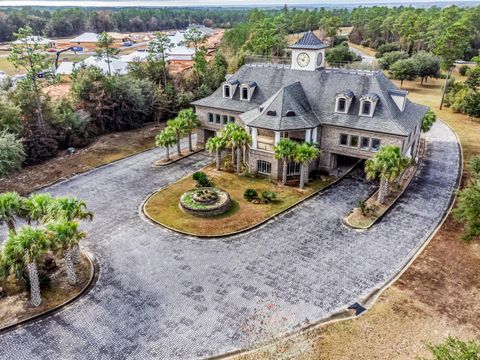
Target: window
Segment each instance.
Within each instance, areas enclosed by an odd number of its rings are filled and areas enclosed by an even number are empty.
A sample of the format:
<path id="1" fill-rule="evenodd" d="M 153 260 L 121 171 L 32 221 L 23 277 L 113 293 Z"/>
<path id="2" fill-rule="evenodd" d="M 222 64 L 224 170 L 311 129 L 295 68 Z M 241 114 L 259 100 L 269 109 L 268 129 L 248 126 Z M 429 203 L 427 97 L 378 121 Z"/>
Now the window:
<path id="1" fill-rule="evenodd" d="M 287 164 L 287 175 L 298 175 L 300 174 L 301 164 L 299 163 L 292 162 Z"/>
<path id="2" fill-rule="evenodd" d="M 242 87 L 241 95 L 241 99 L 244 100 L 248 100 L 249 97 L 248 92 L 248 88 L 246 87 Z"/>
<path id="3" fill-rule="evenodd" d="M 285 116 L 288 117 L 292 117 L 296 116 L 296 113 L 294 111 L 288 110 L 290 111 L 287 111 Z"/>
<path id="4" fill-rule="evenodd" d="M 348 135 L 346 134 L 340 134 L 340 145 L 342 145 L 347 146 L 348 144 Z"/>
<path id="5" fill-rule="evenodd" d="M 370 139 L 366 137 L 362 137 L 360 143 L 360 145 L 361 149 L 366 150 L 370 149 L 369 148 Z"/>
<path id="6" fill-rule="evenodd" d="M 212 113 L 208 113 L 208 122 L 213 123 L 214 121 L 214 114 Z"/>
<path id="7" fill-rule="evenodd" d="M 228 98 L 232 97 L 230 95 L 230 86 L 228 85 L 224 85 L 224 97 Z"/>
<path id="8" fill-rule="evenodd" d="M 381 143 L 380 139 L 372 139 L 372 144 L 371 146 L 373 151 L 378 151 L 380 149 L 380 145 Z"/>
<path id="9" fill-rule="evenodd" d="M 370 115 L 371 107 L 371 102 L 369 101 L 364 101 L 362 105 L 362 115 Z"/>
<path id="10" fill-rule="evenodd" d="M 257 160 L 257 172 L 261 174 L 271 175 L 271 163 L 263 160 Z"/>
<path id="11" fill-rule="evenodd" d="M 221 115 L 219 114 L 215 114 L 215 120 L 216 124 L 221 124 Z"/>
<path id="12" fill-rule="evenodd" d="M 227 124 L 228 120 L 228 116 L 226 115 L 222 115 L 222 124 L 225 125 Z"/>
<path id="13" fill-rule="evenodd" d="M 346 99 L 344 98 L 339 98 L 338 100 L 338 104 L 337 111 L 340 112 L 345 112 L 346 110 Z"/>
<path id="14" fill-rule="evenodd" d="M 233 116 L 229 116 L 229 118 L 228 122 L 230 123 L 234 123 L 235 121 L 235 117 Z"/>
<path id="15" fill-rule="evenodd" d="M 359 137 L 357 136 L 352 135 L 350 138 L 350 146 L 353 147 L 358 147 L 359 143 Z"/>
<path id="16" fill-rule="evenodd" d="M 268 110 L 267 113 L 268 116 L 276 116 L 276 111 L 274 110 Z"/>

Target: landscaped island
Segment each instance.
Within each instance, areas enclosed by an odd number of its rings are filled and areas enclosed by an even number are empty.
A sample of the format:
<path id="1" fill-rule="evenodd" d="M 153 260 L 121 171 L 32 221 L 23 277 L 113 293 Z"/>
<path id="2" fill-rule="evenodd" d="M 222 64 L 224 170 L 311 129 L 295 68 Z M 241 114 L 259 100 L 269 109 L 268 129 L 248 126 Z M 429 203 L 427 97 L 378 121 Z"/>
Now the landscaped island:
<path id="1" fill-rule="evenodd" d="M 166 227 L 180 232 L 198 236 L 205 236 L 216 237 L 229 234 L 247 229 L 257 225 L 322 189 L 334 181 L 335 177 L 324 177 L 310 182 L 304 190 L 274 183 L 265 178 L 246 175 L 240 175 L 223 171 L 221 172 L 215 170 L 215 165 L 211 165 L 203 169 L 204 173 L 212 180 L 216 187 L 228 193 L 231 199 L 231 208 L 222 215 L 210 217 L 199 217 L 186 213 L 179 205 L 179 200 L 185 193 L 189 193 L 195 186 L 195 182 L 190 175 L 154 194 L 144 204 L 144 212 L 150 219 Z M 244 197 L 245 189 L 255 189 L 258 194 L 276 192 L 276 200 L 270 201 L 249 201 Z"/>

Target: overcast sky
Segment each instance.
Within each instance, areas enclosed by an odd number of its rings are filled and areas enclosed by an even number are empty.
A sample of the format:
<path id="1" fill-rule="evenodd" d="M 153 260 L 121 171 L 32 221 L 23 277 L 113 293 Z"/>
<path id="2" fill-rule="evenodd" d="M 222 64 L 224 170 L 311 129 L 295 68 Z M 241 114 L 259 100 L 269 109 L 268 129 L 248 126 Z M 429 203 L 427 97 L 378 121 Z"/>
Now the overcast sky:
<path id="1" fill-rule="evenodd" d="M 87 0 L 0 0 L 0 6 L 74 6 L 135 6 L 139 7 L 144 6 L 187 6 L 216 5 L 220 6 L 225 5 L 234 5 L 238 6 L 245 5 L 282 5 L 286 3 L 290 5 L 301 4 L 330 5 L 339 4 L 360 5 L 364 4 L 381 3 L 385 4 L 392 3 L 403 3 L 401 4 L 434 2 L 427 0 L 395 0 L 391 1 L 385 0 L 285 0 L 281 1 L 275 0 L 159 0 L 142 0 L 138 1 L 126 0 L 103 0 L 99 1 Z M 434 3 L 451 2 L 453 0 L 438 0 Z M 478 2 L 478 0 L 461 0 L 458 2 Z"/>

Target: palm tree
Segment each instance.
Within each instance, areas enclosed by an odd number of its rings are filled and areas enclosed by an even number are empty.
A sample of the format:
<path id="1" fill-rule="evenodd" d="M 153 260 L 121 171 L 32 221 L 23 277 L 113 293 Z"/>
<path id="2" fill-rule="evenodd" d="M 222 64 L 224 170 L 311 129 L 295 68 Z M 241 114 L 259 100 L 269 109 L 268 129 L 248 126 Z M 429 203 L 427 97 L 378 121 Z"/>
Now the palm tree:
<path id="1" fill-rule="evenodd" d="M 385 199 L 389 192 L 390 182 L 398 178 L 411 163 L 411 159 L 402 155 L 400 148 L 397 146 L 388 145 L 388 146 L 383 147 L 377 152 L 373 158 L 366 161 L 365 168 L 367 179 L 371 180 L 380 177 L 380 185 L 377 202 L 381 204 L 385 203 Z"/>
<path id="2" fill-rule="evenodd" d="M 231 147 L 231 149 L 232 164 L 235 164 L 236 161 L 235 156 L 235 152 L 236 148 L 233 142 L 232 141 L 232 134 L 240 129 L 243 129 L 238 124 L 234 123 L 228 123 L 224 128 L 221 133 L 221 137 L 225 139 L 226 143 Z"/>
<path id="3" fill-rule="evenodd" d="M 245 146 L 251 142 L 251 138 L 249 134 L 247 133 L 245 129 L 244 129 L 240 127 L 239 128 L 231 134 L 231 139 L 232 143 L 237 149 L 236 172 L 239 173 L 241 172 L 241 164 L 243 149 Z"/>
<path id="4" fill-rule="evenodd" d="M 58 254 L 63 254 L 67 273 L 68 281 L 70 285 L 74 285 L 77 283 L 77 279 L 73 259 L 73 248 L 78 245 L 80 240 L 86 237 L 86 233 L 78 230 L 78 222 L 66 220 L 62 220 L 60 221 L 54 222 L 47 224 L 47 230 L 50 231 L 53 238 L 53 248 Z"/>
<path id="5" fill-rule="evenodd" d="M 286 186 L 287 180 L 287 173 L 288 163 L 294 159 L 296 153 L 296 149 L 298 145 L 295 141 L 287 138 L 282 138 L 274 149 L 275 153 L 275 158 L 283 161 L 282 184 Z"/>
<path id="6" fill-rule="evenodd" d="M 188 133 L 188 139 L 189 151 L 193 153 L 192 140 L 192 132 L 201 125 L 197 115 L 195 113 L 192 108 L 187 108 L 189 109 L 184 109 L 179 112 L 178 117 L 182 119 L 183 120 L 185 124 L 186 130 Z"/>
<path id="7" fill-rule="evenodd" d="M 11 269 L 16 265 L 21 264 L 27 268 L 30 286 L 31 302 L 32 306 L 37 306 L 41 304 L 41 297 L 39 279 L 37 266 L 37 262 L 42 255 L 49 249 L 49 242 L 47 234 L 43 229 L 24 226 L 19 231 L 17 234 L 10 232 L 7 240 L 5 244 L 3 253 L 5 262 L 10 265 Z"/>
<path id="8" fill-rule="evenodd" d="M 24 206 L 24 200 L 18 193 L 14 192 L 8 192 L 0 194 L 0 224 L 5 223 L 10 231 L 14 233 L 16 232 L 15 223 L 17 216 L 21 216 L 23 214 Z"/>
<path id="9" fill-rule="evenodd" d="M 180 141 L 183 136 L 186 135 L 187 131 L 187 126 L 184 120 L 178 116 L 174 119 L 168 120 L 167 123 L 167 127 L 171 128 L 174 132 L 176 137 L 177 151 L 178 156 L 182 156 L 181 151 L 181 146 Z"/>
<path id="10" fill-rule="evenodd" d="M 209 139 L 206 144 L 206 148 L 208 152 L 212 154 L 215 153 L 216 159 L 216 169 L 218 172 L 221 168 L 221 154 L 224 149 L 225 149 L 226 145 L 225 139 L 221 137 L 217 136 L 216 136 Z"/>
<path id="11" fill-rule="evenodd" d="M 48 193 L 32 194 L 26 201 L 27 213 L 28 222 L 35 221 L 37 224 L 46 222 L 49 216 L 53 206 L 54 202 L 54 198 Z"/>
<path id="12" fill-rule="evenodd" d="M 167 162 L 170 161 L 170 147 L 177 143 L 175 131 L 170 127 L 166 127 L 163 131 L 158 134 L 155 139 L 156 141 L 156 145 L 160 147 L 164 147 L 166 150 L 166 157 L 165 161 Z"/>
<path id="13" fill-rule="evenodd" d="M 60 197 L 55 199 L 53 203 L 50 211 L 47 216 L 47 220 L 60 221 L 67 221 L 84 220 L 89 221 L 93 220 L 93 212 L 88 211 L 85 201 L 76 199 L 75 197 Z M 72 258 L 74 263 L 80 263 L 80 247 L 78 243 L 72 245 Z"/>
<path id="14" fill-rule="evenodd" d="M 303 143 L 296 146 L 295 158 L 295 162 L 299 163 L 301 164 L 300 183 L 300 189 L 303 189 L 305 184 L 308 183 L 308 166 L 310 162 L 314 160 L 320 156 L 320 152 L 317 146 L 313 144 L 307 143 Z"/>

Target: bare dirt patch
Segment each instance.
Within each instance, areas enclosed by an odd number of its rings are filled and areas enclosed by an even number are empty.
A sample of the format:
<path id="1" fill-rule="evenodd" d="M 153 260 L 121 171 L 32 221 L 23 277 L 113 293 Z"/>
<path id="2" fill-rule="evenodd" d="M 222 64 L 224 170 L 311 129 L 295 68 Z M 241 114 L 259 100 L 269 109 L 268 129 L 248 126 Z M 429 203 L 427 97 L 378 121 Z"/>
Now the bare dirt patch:
<path id="1" fill-rule="evenodd" d="M 149 125 L 140 129 L 124 132 L 119 132 L 101 136 L 90 145 L 85 148 L 77 150 L 73 155 L 69 155 L 65 150 L 57 157 L 37 165 L 27 166 L 20 171 L 10 175 L 1 179 L 0 184 L 0 192 L 11 191 L 16 191 L 21 194 L 25 194 L 45 186 L 60 179 L 71 177 L 73 175 L 87 171 L 94 168 L 155 147 L 155 136 L 165 126 L 163 124 L 159 126 L 153 125 Z"/>
<path id="2" fill-rule="evenodd" d="M 10 277 L 3 288 L 7 295 L 0 298 L 0 328 L 14 324 L 54 308 L 75 297 L 88 285 L 92 275 L 90 261 L 83 254 L 81 264 L 76 265 L 77 284 L 73 286 L 68 284 L 66 272 L 63 259 L 56 259 L 57 268 L 47 272 L 50 279 L 50 286 L 42 291 L 42 302 L 40 306 L 35 307 L 30 304 L 30 296 L 23 282 Z"/>

